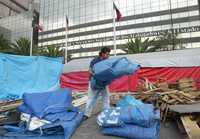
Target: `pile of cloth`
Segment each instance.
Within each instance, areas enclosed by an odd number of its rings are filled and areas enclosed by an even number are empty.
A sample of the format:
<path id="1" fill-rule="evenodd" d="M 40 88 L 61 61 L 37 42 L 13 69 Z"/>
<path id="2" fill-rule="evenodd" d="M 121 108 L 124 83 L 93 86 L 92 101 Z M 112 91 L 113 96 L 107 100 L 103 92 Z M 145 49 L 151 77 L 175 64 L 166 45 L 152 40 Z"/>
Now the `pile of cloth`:
<path id="1" fill-rule="evenodd" d="M 95 64 L 93 68 L 94 74 L 94 75 L 91 80 L 91 87 L 94 89 L 101 89 L 108 85 L 114 80 L 120 77 L 125 75 L 129 75 L 135 73 L 140 67 L 140 65 L 138 63 L 134 62 L 134 63 L 129 60 L 125 57 L 120 57 L 122 58 L 110 58 L 102 61 Z"/>
<path id="2" fill-rule="evenodd" d="M 113 107 L 108 109 L 106 109 L 99 114 L 97 118 L 97 122 L 98 124 L 101 128 L 102 133 L 106 135 L 110 135 L 128 138 L 133 139 L 159 139 L 160 129 L 160 111 L 157 109 L 151 104 L 145 104 L 139 100 L 138 100 L 131 96 L 127 96 L 121 100 L 117 103 L 117 107 Z"/>
<path id="3" fill-rule="evenodd" d="M 21 121 L 17 126 L 9 125 L 4 125 L 3 127 L 6 131 L 2 138 L 6 138 L 6 137 L 10 139 L 13 137 L 22 139 L 24 137 L 28 138 L 29 137 L 34 137 L 38 139 L 46 137 L 49 138 L 53 137 L 54 138 L 58 138 L 59 135 L 62 139 L 69 139 L 77 128 L 81 123 L 83 116 L 83 112 L 81 112 L 78 108 L 73 106 L 72 103 L 72 94 L 71 90 L 67 89 L 58 89 L 60 90 L 50 92 L 38 93 L 25 93 L 23 96 L 23 103 L 19 108 L 20 112 L 22 113 L 21 116 Z"/>

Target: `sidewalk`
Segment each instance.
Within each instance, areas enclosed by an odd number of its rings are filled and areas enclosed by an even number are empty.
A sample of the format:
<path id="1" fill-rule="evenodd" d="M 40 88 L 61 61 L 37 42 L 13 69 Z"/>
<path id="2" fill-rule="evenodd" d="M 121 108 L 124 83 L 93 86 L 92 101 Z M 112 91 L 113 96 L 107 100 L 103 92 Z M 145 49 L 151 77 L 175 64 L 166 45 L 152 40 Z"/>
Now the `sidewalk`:
<path id="1" fill-rule="evenodd" d="M 101 133 L 99 128 L 96 122 L 96 116 L 97 116 L 100 109 L 99 103 L 92 117 L 82 123 L 81 126 L 80 126 L 72 137 L 72 139 L 122 139 L 122 138 L 111 136 L 106 136 Z M 166 128 L 162 123 L 161 126 L 160 139 L 182 139 L 186 137 L 180 133 L 178 128 L 176 124 L 177 123 L 172 122 L 167 124 L 169 125 Z"/>

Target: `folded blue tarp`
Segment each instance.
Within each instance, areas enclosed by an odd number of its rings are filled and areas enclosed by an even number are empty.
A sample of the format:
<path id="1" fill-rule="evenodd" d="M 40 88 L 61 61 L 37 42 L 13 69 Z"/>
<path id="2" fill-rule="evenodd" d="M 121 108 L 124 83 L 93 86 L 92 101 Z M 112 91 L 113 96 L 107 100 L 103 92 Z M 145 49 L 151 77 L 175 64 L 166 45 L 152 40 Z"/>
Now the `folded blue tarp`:
<path id="1" fill-rule="evenodd" d="M 141 105 L 129 106 L 121 108 L 119 107 L 106 109 L 99 114 L 97 118 L 97 122 L 100 126 L 105 127 L 122 126 L 126 124 L 132 124 L 144 127 L 151 127 L 155 122 L 160 120 L 160 112 L 157 108 L 156 110 L 152 104 L 143 104 Z"/>
<path id="2" fill-rule="evenodd" d="M 42 92 L 59 88 L 59 84 L 60 76 L 62 72 L 63 66 L 62 61 L 64 60 L 61 58 L 51 58 L 40 56 L 21 56 L 4 54 L 0 53 L 0 99 L 16 99 L 21 98 L 24 93 L 27 92 L 33 93 L 34 92 Z"/>
<path id="3" fill-rule="evenodd" d="M 134 63 L 129 60 L 125 57 L 120 57 L 122 58 L 110 58 L 106 60 L 104 60 L 95 64 L 93 68 L 94 74 L 93 79 L 92 77 L 91 87 L 94 89 L 101 89 L 108 85 L 114 80 L 124 75 L 127 75 L 132 74 L 140 68 L 140 65 L 136 63 Z"/>
<path id="4" fill-rule="evenodd" d="M 145 104 L 139 100 L 136 99 L 132 96 L 127 96 L 120 100 L 117 106 L 119 106 L 119 107 L 108 109 L 110 110 L 105 110 L 101 112 L 97 119 L 97 123 L 102 127 L 102 132 L 107 135 L 111 135 L 129 138 L 134 139 L 159 139 L 160 127 L 160 111 L 157 109 L 151 104 Z"/>
<path id="5" fill-rule="evenodd" d="M 14 132 L 14 131 L 10 129 L 9 131 L 7 128 L 8 133 L 4 134 L 4 136 L 0 137 L 0 138 L 7 139 L 50 139 L 48 138 L 57 139 L 70 139 L 73 134 L 76 130 L 80 124 L 82 120 L 83 114 L 82 112 L 79 112 L 74 118 L 68 121 L 62 121 L 56 122 L 53 124 L 49 124 L 42 127 L 41 128 L 31 132 L 26 130 L 22 130 L 17 132 Z M 12 128 L 14 128 L 13 126 Z"/>
<path id="6" fill-rule="evenodd" d="M 139 64 L 135 63 L 132 62 L 125 57 L 120 57 L 122 58 L 110 58 L 106 60 L 101 61 L 94 65 L 93 70 L 94 68 L 94 77 L 98 80 L 102 81 L 113 80 L 124 75 L 132 74 L 137 70 L 140 68 Z"/>
<path id="7" fill-rule="evenodd" d="M 102 133 L 108 135 L 114 135 L 116 136 L 123 137 L 131 139 L 159 139 L 160 129 L 160 122 L 158 121 L 156 122 L 155 122 L 153 126 L 148 128 L 146 128 L 136 125 L 131 124 L 127 124 L 121 127 L 110 127 L 102 128 Z"/>
<path id="8" fill-rule="evenodd" d="M 122 109 L 118 107 L 116 108 L 112 108 L 106 109 L 100 113 L 97 117 L 97 123 L 100 125 L 98 126 L 105 127 L 111 127 L 122 126 L 124 124 L 122 120 L 120 118 L 121 110 Z"/>
<path id="9" fill-rule="evenodd" d="M 144 127 L 151 127 L 155 122 L 160 120 L 160 112 L 157 108 L 156 110 L 152 104 L 143 104 L 141 105 L 131 106 L 125 107 L 121 109 L 120 120 L 127 124 L 132 124 Z"/>
<path id="10" fill-rule="evenodd" d="M 27 127 L 29 123 L 25 124 L 25 126 L 15 127 L 9 127 L 9 128 L 5 126 L 3 127 L 9 131 L 5 136 L 7 136 L 11 137 L 16 136 L 20 138 L 20 136 L 34 137 L 51 135 L 64 134 L 65 139 L 69 139 L 80 124 L 82 120 L 83 116 L 83 112 L 79 111 L 79 109 L 73 106 L 72 103 L 72 97 L 71 90 L 67 89 L 60 89 L 60 90 L 49 92 L 40 93 L 26 94 L 23 95 L 24 102 L 19 108 L 21 112 L 30 114 L 34 117 L 35 116 L 41 119 L 47 120 L 52 122 L 43 126 L 32 131 L 31 132 L 27 130 Z"/>
<path id="11" fill-rule="evenodd" d="M 23 101 L 24 103 L 19 108 L 21 112 L 31 114 L 41 119 L 44 118 L 49 115 L 57 113 L 65 112 L 69 110 L 75 109 L 72 105 L 72 94 L 70 89 L 60 89 L 54 91 L 39 93 L 25 93 L 23 96 Z"/>
<path id="12" fill-rule="evenodd" d="M 0 136 L 1 139 L 64 139 L 64 136 L 62 135 L 53 135 L 43 136 L 40 135 L 32 137 L 22 136 L 10 137 L 6 137 Z"/>

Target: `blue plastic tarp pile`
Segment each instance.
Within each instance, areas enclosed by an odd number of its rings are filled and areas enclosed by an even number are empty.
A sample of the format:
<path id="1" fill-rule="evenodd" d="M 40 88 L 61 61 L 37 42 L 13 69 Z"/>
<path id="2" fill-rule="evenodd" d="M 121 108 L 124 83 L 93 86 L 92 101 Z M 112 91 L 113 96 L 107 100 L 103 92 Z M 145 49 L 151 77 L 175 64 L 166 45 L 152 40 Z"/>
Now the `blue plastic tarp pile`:
<path id="1" fill-rule="evenodd" d="M 63 66 L 62 61 L 64 60 L 61 58 L 51 58 L 40 56 L 21 56 L 4 54 L 0 53 L 0 98 L 1 100 L 12 99 L 16 99 L 21 98 L 24 93 L 31 92 L 29 93 L 38 92 L 42 92 L 44 91 L 58 89 L 59 87 L 60 76 L 62 72 Z"/>
<path id="2" fill-rule="evenodd" d="M 91 87 L 94 89 L 101 89 L 108 85 L 114 80 L 120 77 L 125 75 L 129 75 L 135 73 L 140 67 L 140 65 L 136 63 L 134 63 L 129 60 L 125 57 L 120 57 L 122 58 L 110 58 L 106 60 L 104 60 L 95 64 L 93 68 L 94 74 L 94 75 L 91 82 Z"/>
<path id="3" fill-rule="evenodd" d="M 128 96 L 119 103 L 121 107 L 112 108 L 105 110 L 101 112 L 97 119 L 97 123 L 102 127 L 102 133 L 107 135 L 111 135 L 123 137 L 133 139 L 159 139 L 160 129 L 160 114 L 159 110 L 155 109 L 155 107 L 151 104 L 145 104 L 140 101 L 135 99 L 131 100 L 132 96 Z"/>
<path id="4" fill-rule="evenodd" d="M 27 115 L 31 115 L 30 119 L 27 120 L 29 121 L 23 121 L 17 126 L 6 125 L 5 124 L 4 129 L 6 129 L 7 133 L 5 133 L 3 137 L 8 139 L 17 138 L 22 139 L 20 138 L 26 137 L 26 139 L 32 138 L 43 139 L 41 138 L 56 136 L 65 139 L 69 139 L 77 128 L 81 123 L 83 116 L 83 112 L 79 111 L 79 109 L 78 108 L 73 106 L 72 103 L 72 97 L 71 90 L 67 89 L 60 89 L 60 90 L 49 92 L 28 94 L 24 94 L 23 97 L 24 102 L 19 108 L 19 110 Z M 31 121 L 33 117 L 37 117 L 38 119 L 47 121 L 48 123 L 45 124 L 41 126 L 39 126 L 35 129 L 30 131 Z M 35 121 L 36 125 L 39 123 Z"/>

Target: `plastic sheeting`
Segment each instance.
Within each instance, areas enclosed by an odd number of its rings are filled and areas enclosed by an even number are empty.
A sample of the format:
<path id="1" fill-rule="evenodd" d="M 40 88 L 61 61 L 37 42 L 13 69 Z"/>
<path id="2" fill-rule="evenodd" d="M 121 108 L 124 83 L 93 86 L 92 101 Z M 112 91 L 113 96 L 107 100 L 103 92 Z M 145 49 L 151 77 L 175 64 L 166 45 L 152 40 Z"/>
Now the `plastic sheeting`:
<path id="1" fill-rule="evenodd" d="M 129 59 L 134 61 L 132 62 L 136 62 L 140 64 L 142 68 L 143 67 L 199 67 L 200 65 L 200 48 L 195 48 L 191 49 L 178 50 L 170 51 L 166 51 L 158 52 L 146 53 L 138 54 L 124 55 Z M 73 60 L 68 63 L 64 65 L 64 68 L 63 73 L 86 71 L 88 71 L 90 62 L 93 59 L 91 58 L 87 58 L 83 59 L 79 59 Z M 118 58 L 123 56 L 116 56 Z"/>
<path id="2" fill-rule="evenodd" d="M 0 99 L 12 99 L 21 98 L 24 93 L 27 92 L 38 92 L 51 90 L 55 89 L 59 87 L 59 82 L 63 67 L 62 60 L 62 58 L 51 58 L 39 56 L 21 56 L 4 54 L 0 53 Z"/>
<path id="3" fill-rule="evenodd" d="M 55 116 L 53 119 L 51 115 L 55 114 L 56 115 L 62 112 L 73 111 L 77 111 L 72 105 L 72 93 L 70 89 L 60 89 L 55 91 L 40 93 L 25 93 L 23 96 L 23 101 L 24 103 L 19 108 L 21 112 L 30 114 L 42 119 L 44 119 L 49 116 L 51 117 L 51 121 L 49 118 L 47 119 L 46 120 L 54 122 L 54 121 L 58 120 L 57 118 L 59 118 L 60 119 L 61 117 L 57 116 L 59 117 L 56 118 Z M 74 118 L 70 118 L 71 119 L 66 119 L 69 120 Z M 68 118 L 71 116 L 66 117 Z"/>
<path id="4" fill-rule="evenodd" d="M 135 106 L 143 104 L 143 102 L 142 101 L 137 99 L 133 96 L 129 95 L 125 95 L 127 96 L 123 97 L 123 99 L 119 100 L 117 103 L 117 107 L 120 107 L 125 108 L 130 105 L 133 106 Z"/>
<path id="5" fill-rule="evenodd" d="M 154 108 L 155 107 L 151 104 L 144 104 L 140 105 L 130 106 L 122 108 L 121 114 L 120 116 L 120 120 L 124 121 L 127 124 L 132 124 L 145 127 L 149 127 L 153 126 L 156 121 L 160 121 L 160 111 Z"/>
<path id="6" fill-rule="evenodd" d="M 30 113 L 33 117 L 36 116 L 42 120 L 43 119 L 50 121 L 52 123 L 48 123 L 39 127 L 34 130 L 30 131 L 27 130 L 29 125 L 29 121 L 24 123 L 23 125 L 22 121 L 18 126 L 11 126 L 7 125 L 3 127 L 8 131 L 8 132 L 4 134 L 4 136 L 9 137 L 18 137 L 16 138 L 25 137 L 38 137 L 39 135 L 43 136 L 52 135 L 57 135 L 64 134 L 65 139 L 69 139 L 81 123 L 83 116 L 83 112 L 82 112 L 76 107 L 72 106 L 72 97 L 71 90 L 67 89 L 59 89 L 59 90 L 51 92 L 39 93 L 28 94 L 24 94 L 23 97 L 24 103 L 20 106 L 24 106 L 20 107 L 20 111 L 26 113 Z"/>
<path id="7" fill-rule="evenodd" d="M 109 85 L 112 81 L 118 78 L 123 76 L 124 75 L 129 75 L 135 73 L 139 68 L 140 67 L 139 64 L 135 63 L 132 62 L 125 57 L 121 57 L 123 58 L 112 58 L 105 60 L 102 61 L 94 65 L 93 69 L 94 73 L 94 75 L 91 80 L 91 87 L 94 89 L 101 89 L 105 88 L 105 86 Z M 127 68 L 124 68 L 125 67 Z"/>
<path id="8" fill-rule="evenodd" d="M 112 135 L 129 138 L 132 139 L 159 139 L 160 127 L 160 111 L 157 109 L 151 104 L 145 104 L 139 101 L 133 97 L 131 99 L 129 96 L 129 99 L 125 98 L 123 98 L 120 104 L 121 105 L 124 101 L 123 107 L 118 107 L 105 110 L 98 115 L 97 122 L 102 128 L 102 133 L 108 135 Z"/>
<path id="9" fill-rule="evenodd" d="M 149 128 L 146 128 L 136 125 L 127 124 L 121 127 L 110 127 L 104 128 L 102 129 L 102 133 L 108 135 L 113 135 L 121 137 L 124 137 L 130 139 L 159 139 L 160 129 L 160 122 L 155 122 L 153 126 Z"/>
<path id="10" fill-rule="evenodd" d="M 2 137 L 0 136 L 1 139 L 64 139 L 64 135 L 51 135 L 45 136 L 37 135 L 39 136 L 32 137 L 28 137 L 24 136 L 26 137 L 21 136 L 17 137 Z"/>
<path id="11" fill-rule="evenodd" d="M 159 78 L 164 78 L 169 83 L 174 83 L 178 80 L 182 78 L 189 77 L 193 78 L 197 83 L 196 85 L 199 90 L 200 88 L 200 67 L 184 67 L 180 68 L 176 67 L 162 67 L 160 68 L 142 68 L 137 71 L 138 72 L 133 75 L 129 76 L 124 76 L 112 82 L 109 88 L 111 92 L 119 92 L 132 91 L 136 91 L 138 80 L 138 78 L 143 77 L 145 77 L 151 81 L 154 82 Z M 75 91 L 86 91 L 88 88 L 89 75 L 87 71 L 83 72 L 84 71 L 80 72 L 76 72 L 66 73 L 62 74 L 61 79 L 61 86 L 64 87 L 68 87 L 74 90 Z"/>
<path id="12" fill-rule="evenodd" d="M 124 75 L 128 75 L 132 74 L 137 70 L 138 70 L 140 66 L 136 63 L 134 61 L 134 63 L 129 60 L 125 57 L 121 57 L 123 58 L 113 58 L 107 59 L 95 64 L 93 68 L 94 72 L 94 78 L 101 81 L 106 81 L 113 80 Z"/>

